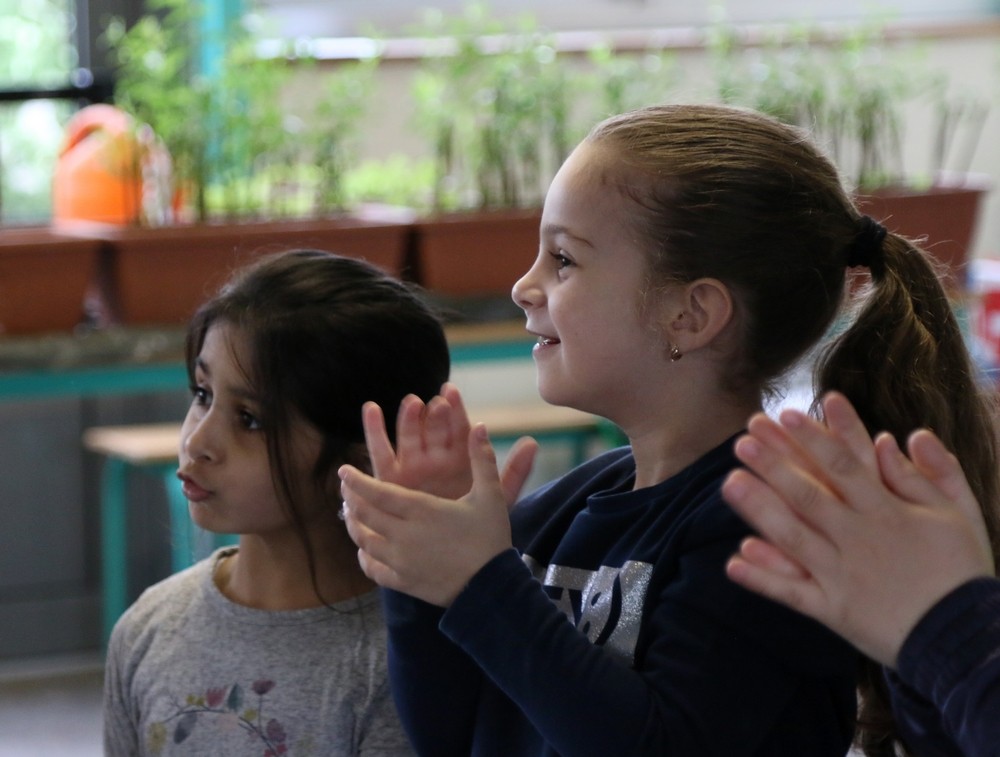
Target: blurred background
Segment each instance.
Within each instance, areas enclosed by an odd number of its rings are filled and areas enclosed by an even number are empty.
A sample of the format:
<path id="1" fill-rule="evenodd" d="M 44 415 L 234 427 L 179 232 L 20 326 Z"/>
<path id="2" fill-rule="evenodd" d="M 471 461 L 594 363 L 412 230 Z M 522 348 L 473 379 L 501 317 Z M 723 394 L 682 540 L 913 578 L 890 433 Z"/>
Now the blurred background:
<path id="1" fill-rule="evenodd" d="M 1000 320 L 1000 227 L 998 103 L 1000 92 L 1000 3 L 996 0 L 736 0 L 696 3 L 650 0 L 507 0 L 501 3 L 327 0 L 0 0 L 0 513 L 0 681 L 16 686 L 0 698 L 0 752 L 43 754 L 28 715 L 50 701 L 83 703 L 81 738 L 94 740 L 107 588 L 101 510 L 108 456 L 82 444 L 87 428 L 179 421 L 189 403 L 179 355 L 185 317 L 235 259 L 212 262 L 210 249 L 240 250 L 318 240 L 321 228 L 347 223 L 394 228 L 403 247 L 383 266 L 426 287 L 460 326 L 517 320 L 506 293 L 533 256 L 540 200 L 560 160 L 599 118 L 654 102 L 726 102 L 758 108 L 809 130 L 839 165 L 852 192 L 890 222 L 929 240 L 983 367 L 995 368 Z M 126 601 L 172 571 L 168 495 L 158 473 L 127 477 Z M 479 406 L 518 405 L 535 399 L 530 353 L 518 339 L 482 331 L 456 361 L 456 379 Z M 471 225 L 476 240 L 439 275 L 430 255 L 438 221 Z M 555 443 L 536 478 L 544 481 L 570 465 L 578 451 Z M 960 204 L 946 207 L 880 205 L 900 196 L 946 196 Z M 83 264 L 76 284 L 56 284 L 56 275 Z M 450 279 L 467 260 L 474 273 L 472 284 Z M 499 247 L 489 247 L 485 223 L 500 228 Z M 589 454 L 608 440 L 598 434 L 585 437 Z M 139 267 L 159 261 L 143 290 Z M 38 683 L 63 677 L 62 696 Z M 517 233 L 498 225 L 511 214 L 522 224 Z M 924 225 L 935 218 L 951 222 L 942 231 Z M 41 317 L 52 303 L 68 313 Z"/>

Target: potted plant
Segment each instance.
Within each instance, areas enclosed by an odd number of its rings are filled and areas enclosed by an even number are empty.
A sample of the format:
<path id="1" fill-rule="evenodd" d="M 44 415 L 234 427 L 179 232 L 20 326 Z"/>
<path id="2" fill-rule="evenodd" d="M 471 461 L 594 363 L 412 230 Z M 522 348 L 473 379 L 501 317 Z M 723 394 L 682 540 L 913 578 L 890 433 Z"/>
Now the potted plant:
<path id="1" fill-rule="evenodd" d="M 665 96 L 671 80 L 667 57 L 658 52 L 624 57 L 602 44 L 576 60 L 558 52 L 551 36 L 539 30 L 530 15 L 506 27 L 493 19 L 484 3 L 468 4 L 463 14 L 446 21 L 440 13 L 431 16 L 420 33 L 438 46 L 423 59 L 413 85 L 419 127 L 431 146 L 434 168 L 431 212 L 419 214 L 415 222 L 413 255 L 415 275 L 432 292 L 454 300 L 476 298 L 507 301 L 512 284 L 529 268 L 537 253 L 542 202 L 550 180 L 572 149 L 599 117 Z"/>
<path id="2" fill-rule="evenodd" d="M 403 275 L 410 226 L 396 218 L 384 219 L 370 213 L 362 217 L 347 211 L 342 179 L 352 159 L 352 143 L 369 94 L 377 59 L 344 65 L 320 75 L 318 93 L 297 113 L 281 97 L 290 76 L 285 56 L 260 56 L 253 27 L 239 18 L 219 41 L 223 52 L 211 71 L 198 72 L 197 5 L 178 0 L 154 0 L 153 11 L 131 27 L 113 24 L 108 37 L 122 70 L 115 92 L 116 105 L 156 133 L 172 156 L 173 173 L 172 210 L 156 223 L 148 214 L 135 216 L 130 224 L 96 226 L 84 220 L 62 226 L 83 235 L 105 240 L 109 250 L 108 311 L 114 321 L 129 324 L 183 323 L 210 289 L 248 257 L 283 248 L 307 246 L 365 258 L 395 275 Z"/>
<path id="3" fill-rule="evenodd" d="M 69 332 L 86 321 L 85 300 L 94 285 L 98 268 L 101 245 L 98 241 L 74 238 L 47 229 L 0 229 L 0 337 L 39 335 L 52 332 Z"/>
<path id="4" fill-rule="evenodd" d="M 758 47 L 742 44 L 734 29 L 722 25 L 712 30 L 710 47 L 717 63 L 717 95 L 722 101 L 749 106 L 810 130 L 852 182 L 858 208 L 883 222 L 889 229 L 918 241 L 943 264 L 942 279 L 951 288 L 963 288 L 968 251 L 975 231 L 982 199 L 991 187 L 985 177 L 969 173 L 969 163 L 985 117 L 985 107 L 978 99 L 955 99 L 948 94 L 948 82 L 922 65 L 912 49 L 892 48 L 883 27 L 876 25 L 849 30 L 834 40 L 817 29 L 804 26 L 791 27 L 786 35 L 773 37 Z M 925 171 L 906 171 L 903 157 L 904 111 L 921 106 L 928 110 L 938 124 Z M 955 170 L 946 171 L 949 160 L 959 160 Z"/>

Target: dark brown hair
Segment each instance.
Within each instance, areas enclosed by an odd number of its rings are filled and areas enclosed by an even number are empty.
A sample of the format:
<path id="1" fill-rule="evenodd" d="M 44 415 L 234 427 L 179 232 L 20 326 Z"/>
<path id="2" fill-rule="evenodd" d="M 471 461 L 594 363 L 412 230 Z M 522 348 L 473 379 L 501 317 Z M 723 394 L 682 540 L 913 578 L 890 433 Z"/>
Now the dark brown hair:
<path id="1" fill-rule="evenodd" d="M 827 335 L 841 310 L 852 246 L 866 225 L 845 189 L 834 166 L 799 130 L 752 111 L 712 105 L 669 105 L 646 108 L 608 119 L 595 127 L 586 140 L 610 151 L 603 178 L 636 203 L 636 234 L 648 241 L 652 284 L 712 277 L 724 282 L 733 294 L 742 331 L 727 388 L 769 392 L 783 373 Z M 992 404 L 977 387 L 976 373 L 946 295 L 926 254 L 903 237 L 889 233 L 871 260 L 871 289 L 857 317 L 845 322 L 818 359 L 815 372 L 816 394 L 835 388 L 850 398 L 870 432 L 890 431 L 902 445 L 913 430 L 923 427 L 933 430 L 958 457 L 983 510 L 996 554 L 1000 553 L 996 438 Z M 861 678 L 858 742 L 869 755 L 891 755 L 897 741 L 879 668 L 866 660 Z"/>
<path id="2" fill-rule="evenodd" d="M 448 378 L 451 358 L 441 323 L 415 289 L 363 261 L 314 250 L 296 250 L 263 258 L 237 272 L 218 294 L 199 307 L 188 328 L 186 353 L 189 378 L 193 384 L 195 363 L 211 325 L 221 322 L 239 329 L 251 345 L 242 368 L 259 401 L 272 475 L 289 517 L 304 543 L 315 586 L 315 560 L 306 534 L 305 515 L 298 509 L 303 483 L 296 478 L 290 457 L 292 419 L 297 415 L 321 431 L 323 442 L 312 473 L 313 485 L 326 488 L 338 465 L 348 462 L 368 470 L 360 408 L 369 399 L 383 408 L 390 438 L 394 440 L 397 410 L 403 397 L 411 393 L 429 401 Z M 329 507 L 340 508 L 339 498 Z"/>

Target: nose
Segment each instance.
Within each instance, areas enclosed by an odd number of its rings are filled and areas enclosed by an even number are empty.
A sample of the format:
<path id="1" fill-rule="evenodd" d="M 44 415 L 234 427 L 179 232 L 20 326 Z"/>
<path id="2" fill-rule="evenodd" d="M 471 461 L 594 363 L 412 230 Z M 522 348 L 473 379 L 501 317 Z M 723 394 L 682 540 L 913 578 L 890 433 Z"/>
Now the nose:
<path id="1" fill-rule="evenodd" d="M 542 302 L 543 292 L 539 283 L 538 270 L 541 254 L 539 254 L 531 268 L 514 284 L 511 294 L 512 299 L 517 306 L 524 310 L 536 307 Z"/>
<path id="2" fill-rule="evenodd" d="M 220 456 L 220 445 L 215 431 L 216 419 L 210 408 L 207 412 L 198 413 L 196 407 L 191 407 L 182 425 L 180 444 L 181 455 L 193 461 L 217 461 Z"/>

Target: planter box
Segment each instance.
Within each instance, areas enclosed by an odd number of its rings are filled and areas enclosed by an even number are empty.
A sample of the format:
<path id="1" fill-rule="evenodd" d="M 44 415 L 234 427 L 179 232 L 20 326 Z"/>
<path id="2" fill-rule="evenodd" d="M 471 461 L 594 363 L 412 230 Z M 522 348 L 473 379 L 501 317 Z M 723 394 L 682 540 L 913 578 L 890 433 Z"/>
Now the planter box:
<path id="1" fill-rule="evenodd" d="M 890 230 L 915 241 L 942 264 L 941 277 L 950 290 L 965 289 L 967 276 L 966 269 L 970 250 L 975 237 L 982 201 L 991 188 L 991 180 L 981 175 L 944 176 L 927 190 L 919 190 L 902 187 L 887 187 L 856 198 L 859 209 L 880 221 Z"/>
<path id="2" fill-rule="evenodd" d="M 475 211 L 445 214 L 415 220 L 412 242 L 413 267 L 417 281 L 433 293 L 448 296 L 479 296 L 500 295 L 508 297 L 515 282 L 530 268 L 538 253 L 541 209 L 518 210 Z"/>
<path id="3" fill-rule="evenodd" d="M 0 230 L 0 336 L 27 335 L 70 331 L 83 320 L 87 294 L 94 282 L 101 246 L 100 241 L 75 238 L 45 228 Z"/>
<path id="4" fill-rule="evenodd" d="M 110 321 L 132 325 L 165 325 L 186 323 L 197 307 L 223 283 L 234 270 L 264 254 L 296 248 L 312 248 L 364 259 L 396 276 L 402 275 L 410 227 L 403 223 L 354 218 L 339 218 L 327 220 L 297 220 L 236 224 L 181 225 L 155 228 L 135 228 L 88 224 L 72 224 L 74 231 L 104 240 L 108 249 L 102 272 L 103 289 Z"/>

